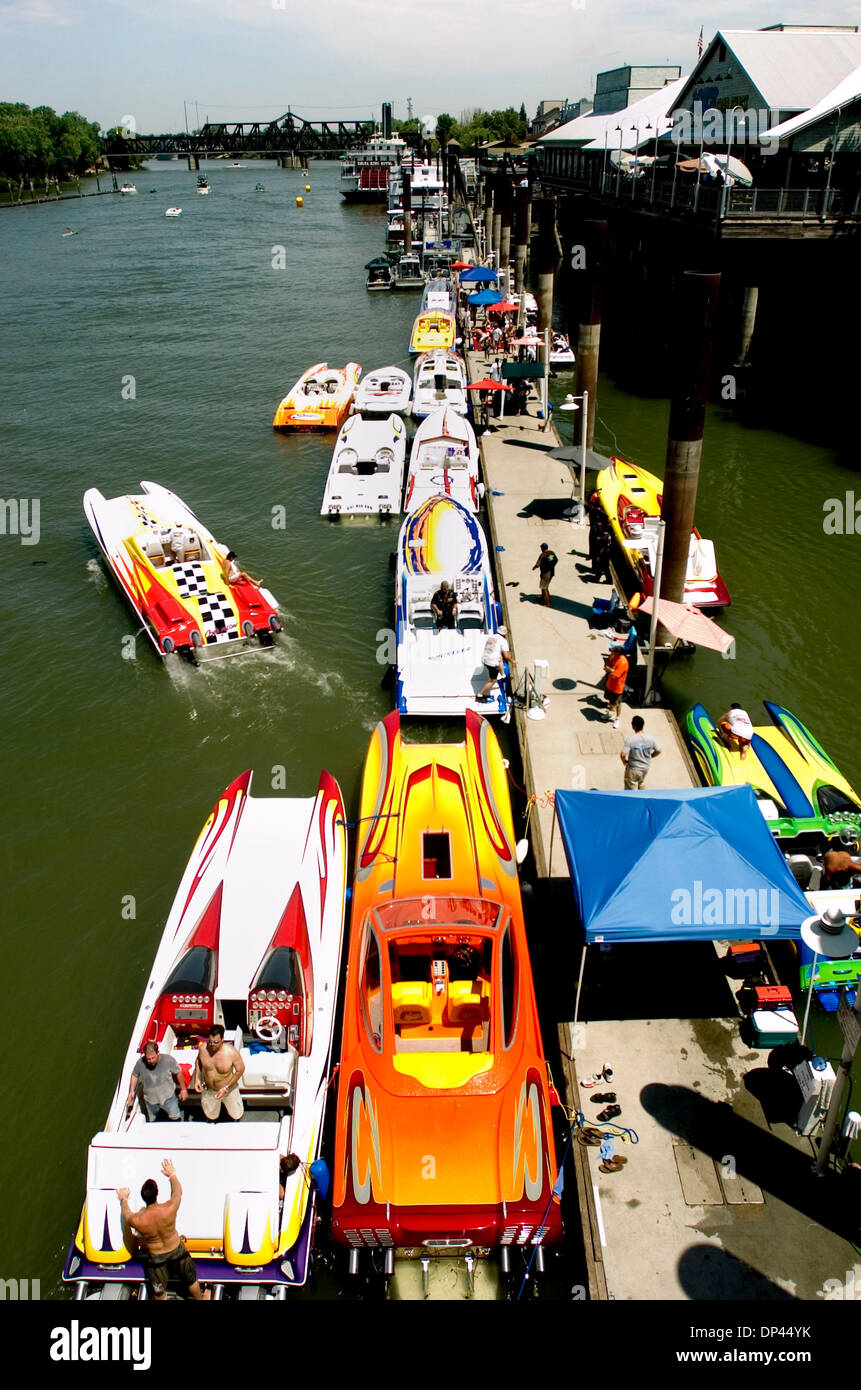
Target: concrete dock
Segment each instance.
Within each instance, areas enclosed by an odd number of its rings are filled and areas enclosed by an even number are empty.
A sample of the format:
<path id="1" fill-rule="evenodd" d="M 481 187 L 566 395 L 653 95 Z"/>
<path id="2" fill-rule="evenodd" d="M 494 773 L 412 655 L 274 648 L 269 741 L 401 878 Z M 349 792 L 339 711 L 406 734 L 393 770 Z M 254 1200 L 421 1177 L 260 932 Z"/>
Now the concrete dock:
<path id="1" fill-rule="evenodd" d="M 585 968 L 583 1023 L 559 1025 L 559 1049 L 569 1113 L 582 1112 L 588 1125 L 602 1109 L 579 1082 L 609 1061 L 615 1074 L 599 1091 L 615 1091 L 622 1108 L 614 1151 L 628 1160 L 619 1172 L 603 1173 L 598 1148 L 573 1143 L 577 1195 L 590 1298 L 629 1300 L 817 1299 L 828 1295 L 826 1280 L 844 1281 L 858 1257 L 848 1237 L 859 1239 L 838 1177 L 811 1175 L 812 1142 L 766 1115 L 767 1052 L 750 1050 L 739 1037 L 738 982 L 728 978 L 721 964 L 722 942 L 591 947 Z M 551 425 L 545 430 L 533 398 L 527 415 L 494 421 L 480 440 L 491 542 L 496 550 L 498 589 L 516 665 L 514 686 L 537 661 L 549 662 L 547 717 L 535 720 L 516 710 L 526 790 L 531 797 L 530 836 L 545 905 L 571 996 L 579 963 L 578 936 L 561 837 L 554 825 L 553 793 L 558 787 L 622 789 L 624 771 L 619 757 L 635 706 L 626 694 L 619 731 L 604 719 L 602 655 L 609 639 L 590 625 L 593 598 L 610 594 L 610 585 L 591 580 L 587 527 L 565 516 L 574 490 L 570 469 L 547 454 L 559 441 Z M 662 750 L 648 775 L 648 788 L 687 788 L 698 783 L 675 721 L 667 710 L 651 707 L 641 712 Z M 542 540 L 559 556 L 548 609 L 541 604 L 535 564 Z M 471 353 L 471 380 L 486 374 L 483 356 Z M 653 987 L 660 978 L 672 982 L 661 992 Z"/>

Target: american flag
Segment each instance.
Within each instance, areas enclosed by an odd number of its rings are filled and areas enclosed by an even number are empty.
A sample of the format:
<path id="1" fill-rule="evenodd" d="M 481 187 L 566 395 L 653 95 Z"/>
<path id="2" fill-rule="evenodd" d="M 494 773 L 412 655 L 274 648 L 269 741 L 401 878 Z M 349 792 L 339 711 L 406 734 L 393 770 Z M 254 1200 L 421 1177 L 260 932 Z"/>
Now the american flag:
<path id="1" fill-rule="evenodd" d="M 698 40 L 698 60 L 702 57 L 703 49 L 703 28 L 701 25 L 701 28 Z"/>

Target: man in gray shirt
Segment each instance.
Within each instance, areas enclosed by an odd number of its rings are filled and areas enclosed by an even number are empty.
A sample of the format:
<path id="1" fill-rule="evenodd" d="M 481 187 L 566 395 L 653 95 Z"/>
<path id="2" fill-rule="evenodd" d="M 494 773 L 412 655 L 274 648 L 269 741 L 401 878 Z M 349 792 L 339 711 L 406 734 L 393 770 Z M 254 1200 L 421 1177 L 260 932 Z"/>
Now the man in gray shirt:
<path id="1" fill-rule="evenodd" d="M 171 1054 L 160 1055 L 156 1042 L 146 1042 L 143 1056 L 138 1059 L 132 1071 L 126 1109 L 127 1115 L 134 1103 L 137 1088 L 140 1083 L 148 1122 L 154 1122 L 162 1109 L 168 1120 L 177 1122 L 182 1120 L 176 1090 L 179 1085 L 179 1100 L 184 1102 L 187 1097 L 187 1090 L 181 1070 Z"/>
<path id="2" fill-rule="evenodd" d="M 624 789 L 642 789 L 653 757 L 658 756 L 661 750 L 654 737 L 644 732 L 644 719 L 636 714 L 631 721 L 633 733 L 626 739 L 620 756 L 625 768 Z"/>

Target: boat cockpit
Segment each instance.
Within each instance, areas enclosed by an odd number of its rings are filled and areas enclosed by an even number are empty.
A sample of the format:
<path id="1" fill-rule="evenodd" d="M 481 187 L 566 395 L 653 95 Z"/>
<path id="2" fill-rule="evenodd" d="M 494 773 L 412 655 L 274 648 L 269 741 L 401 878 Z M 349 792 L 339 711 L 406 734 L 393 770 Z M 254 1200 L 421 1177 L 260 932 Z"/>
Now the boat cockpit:
<path id="1" fill-rule="evenodd" d="M 194 561 L 205 564 L 214 558 L 197 531 L 189 527 L 178 526 L 144 530 L 133 539 L 141 553 L 155 569 L 170 568 L 174 565 Z"/>
<path id="2" fill-rule="evenodd" d="M 458 611 L 457 626 L 460 631 L 487 629 L 487 620 L 483 580 L 480 576 L 449 575 L 448 581 L 456 596 Z M 410 628 L 415 631 L 431 629 L 436 626 L 436 618 L 432 606 L 433 596 L 446 576 L 431 576 L 422 575 L 407 577 L 407 617 Z"/>

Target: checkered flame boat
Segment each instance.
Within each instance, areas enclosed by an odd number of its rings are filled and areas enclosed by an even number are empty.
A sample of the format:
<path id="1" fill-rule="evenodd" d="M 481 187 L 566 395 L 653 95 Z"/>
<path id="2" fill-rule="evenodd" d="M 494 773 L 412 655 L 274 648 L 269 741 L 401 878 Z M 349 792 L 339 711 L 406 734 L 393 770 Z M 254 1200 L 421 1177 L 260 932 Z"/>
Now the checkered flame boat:
<path id="1" fill-rule="evenodd" d="M 91 1139 L 87 1153 L 85 1202 L 62 1276 L 77 1285 L 77 1298 L 140 1298 L 146 1271 L 133 1233 L 124 1223 L 117 1189 L 129 1188 L 131 1211 L 139 1211 L 141 1184 L 154 1178 L 162 1202 L 169 1196 L 161 1161 L 172 1160 L 183 1191 L 177 1224 L 202 1284 L 213 1287 L 213 1298 L 284 1296 L 289 1287 L 306 1283 L 314 1238 L 316 1201 L 325 1199 L 325 1170 L 320 1160 L 342 947 L 346 888 L 347 833 L 341 789 L 325 770 L 313 795 L 299 798 L 251 796 L 252 773 L 247 770 L 222 791 L 197 838 L 164 927 L 104 1127 Z M 199 1046 L 217 1023 L 245 1065 L 237 1087 L 243 1108 L 240 1122 L 206 1123 L 192 1079 Z M 150 1122 L 139 1099 L 127 1106 L 132 1072 L 148 1041 L 173 1058 L 188 1091 L 176 1123 L 160 1109 Z M 286 1155 L 296 1156 L 297 1165 L 281 1165 Z"/>
<path id="2" fill-rule="evenodd" d="M 562 1241 L 551 1103 L 525 931 L 506 769 L 490 723 L 467 710 L 464 741 L 458 745 L 405 743 L 396 711 L 376 726 L 367 755 L 361 793 L 338 1089 L 331 1236 L 350 1251 L 350 1266 L 358 1273 L 363 1258 L 390 1274 L 396 1258 L 498 1257 L 503 1271 L 524 1268 L 511 1260 L 515 1247 L 541 1271 L 544 1247 Z"/>
<path id="3" fill-rule="evenodd" d="M 167 488 L 143 480 L 141 493 L 107 500 L 97 488 L 88 489 L 83 500 L 84 512 L 112 573 L 160 657 L 176 653 L 197 660 L 228 656 L 271 644 L 281 628 L 277 601 L 269 591 L 243 579 L 227 583 L 227 547 L 218 543 L 183 501 Z"/>

